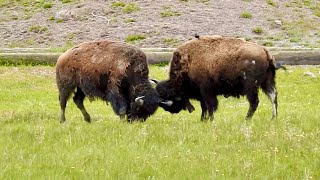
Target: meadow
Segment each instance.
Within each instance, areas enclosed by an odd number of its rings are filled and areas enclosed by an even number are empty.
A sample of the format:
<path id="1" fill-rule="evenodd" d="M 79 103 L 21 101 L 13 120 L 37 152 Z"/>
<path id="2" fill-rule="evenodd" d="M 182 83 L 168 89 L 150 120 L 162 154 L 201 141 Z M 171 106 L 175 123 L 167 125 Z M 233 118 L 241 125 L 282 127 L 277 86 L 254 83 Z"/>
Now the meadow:
<path id="1" fill-rule="evenodd" d="M 278 108 L 279 115 L 277 119 L 271 119 L 271 103 L 264 94 L 260 92 L 260 103 L 256 113 L 251 121 L 244 121 L 249 106 L 245 98 L 230 98 L 219 97 L 219 107 L 215 115 L 214 121 L 200 122 L 201 109 L 198 101 L 191 101 L 196 109 L 193 113 L 183 112 L 173 115 L 159 108 L 156 113 L 144 122 L 128 123 L 119 119 L 113 112 L 111 106 L 99 100 L 92 102 L 86 100 L 85 105 L 93 121 L 90 125 L 84 121 L 81 113 L 71 99 L 67 106 L 66 117 L 68 122 L 65 126 L 59 123 L 59 113 L 58 93 L 55 82 L 55 69 L 51 66 L 0 66 L 0 179 L 232 179 L 320 179 L 320 66 L 289 66 L 287 71 L 277 70 Z M 161 80 L 168 77 L 168 65 L 150 65 L 150 76 Z M 317 77 L 303 76 L 306 71 L 314 73 Z"/>

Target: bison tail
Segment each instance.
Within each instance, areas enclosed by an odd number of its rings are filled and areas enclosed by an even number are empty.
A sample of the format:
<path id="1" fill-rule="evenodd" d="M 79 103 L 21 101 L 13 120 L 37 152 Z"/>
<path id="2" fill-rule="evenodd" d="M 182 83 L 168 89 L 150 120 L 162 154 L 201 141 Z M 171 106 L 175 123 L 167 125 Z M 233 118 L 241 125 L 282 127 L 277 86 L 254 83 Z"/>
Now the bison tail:
<path id="1" fill-rule="evenodd" d="M 277 70 L 280 69 L 282 69 L 287 70 L 287 69 L 283 64 L 283 63 L 278 62 L 278 63 L 276 62 L 274 57 L 270 52 L 268 49 L 264 48 L 265 52 L 266 52 L 267 56 L 270 66 Z"/>
<path id="2" fill-rule="evenodd" d="M 267 55 L 267 59 L 269 63 L 270 66 L 276 69 L 277 65 L 276 67 L 276 62 L 274 57 L 267 48 L 264 48 L 265 51 Z"/>

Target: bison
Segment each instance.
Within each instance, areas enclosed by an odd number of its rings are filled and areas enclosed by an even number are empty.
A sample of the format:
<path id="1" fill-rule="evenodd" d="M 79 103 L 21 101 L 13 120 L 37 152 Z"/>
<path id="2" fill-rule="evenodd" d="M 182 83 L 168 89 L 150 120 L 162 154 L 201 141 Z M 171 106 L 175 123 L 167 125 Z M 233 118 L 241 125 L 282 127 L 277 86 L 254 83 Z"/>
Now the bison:
<path id="1" fill-rule="evenodd" d="M 191 112 L 195 108 L 190 104 L 189 99 L 194 99 L 200 101 L 202 111 L 201 120 L 212 120 L 215 112 L 218 106 L 217 96 L 220 95 L 237 97 L 246 96 L 250 106 L 245 119 L 250 119 L 255 112 L 259 103 L 258 94 L 259 87 L 268 96 L 272 104 L 272 116 L 277 117 L 277 92 L 275 84 L 276 67 L 274 58 L 267 49 L 255 43 L 249 42 L 242 39 L 230 37 L 223 37 L 215 35 L 216 36 L 196 36 L 196 39 L 191 40 L 179 46 L 174 52 L 170 65 L 169 79 L 158 83 L 156 88 L 161 100 L 168 102 L 165 104 L 159 104 L 163 109 L 172 113 L 178 113 L 183 109 L 187 109 Z"/>
<path id="2" fill-rule="evenodd" d="M 137 119 L 145 120 L 156 111 L 159 103 L 159 96 L 155 89 L 152 87 L 148 77 L 149 71 L 145 54 L 138 48 L 134 46 L 122 43 L 105 40 L 100 41 L 86 42 L 81 44 L 67 51 L 61 55 L 57 61 L 56 68 L 56 80 L 59 92 L 59 98 L 61 109 L 61 115 L 60 119 L 62 123 L 66 121 L 65 114 L 66 106 L 68 99 L 75 90 L 73 101 L 81 111 L 84 117 L 85 121 L 90 122 L 90 117 L 83 104 L 85 97 L 88 97 L 90 101 L 98 98 L 111 103 L 114 112 L 122 118 L 126 117 L 129 121 Z"/>

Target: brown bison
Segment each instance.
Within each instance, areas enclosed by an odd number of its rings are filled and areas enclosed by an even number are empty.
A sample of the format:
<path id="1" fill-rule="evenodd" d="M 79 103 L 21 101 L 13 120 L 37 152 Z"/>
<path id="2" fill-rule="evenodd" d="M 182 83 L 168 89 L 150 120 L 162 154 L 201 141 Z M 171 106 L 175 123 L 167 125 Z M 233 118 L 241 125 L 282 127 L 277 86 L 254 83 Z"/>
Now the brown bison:
<path id="1" fill-rule="evenodd" d="M 62 123 L 66 121 L 65 114 L 65 110 L 68 99 L 75 89 L 76 89 L 73 99 L 78 108 L 80 109 L 84 117 L 85 121 L 90 122 L 90 117 L 83 104 L 84 99 L 86 96 L 91 100 L 98 98 L 111 103 L 114 112 L 122 118 L 126 116 L 128 120 L 140 119 L 144 120 L 156 111 L 159 101 L 159 97 L 157 92 L 150 84 L 148 75 L 149 71 L 145 54 L 137 47 L 130 45 L 105 40 L 103 41 L 89 42 L 83 43 L 67 51 L 60 56 L 56 65 L 56 79 L 59 92 L 59 97 L 61 109 L 61 116 L 60 118 Z"/>
<path id="2" fill-rule="evenodd" d="M 190 104 L 189 99 L 195 99 L 200 101 L 202 110 L 201 120 L 209 119 L 213 120 L 213 114 L 216 110 L 218 106 L 217 95 L 232 96 L 237 97 L 246 95 L 250 105 L 246 118 L 250 119 L 253 115 L 259 103 L 258 94 L 258 89 L 261 88 L 266 95 L 270 98 L 272 105 L 272 113 L 273 117 L 277 117 L 277 93 L 275 85 L 275 72 L 276 68 L 275 61 L 273 57 L 268 50 L 254 43 L 237 38 L 216 36 L 196 36 L 197 39 L 191 40 L 181 45 L 175 51 L 170 66 L 169 79 L 158 83 L 156 89 L 160 97 L 163 101 L 167 101 L 167 104 L 159 104 L 159 106 L 172 113 L 178 113 L 183 109 L 187 109 L 191 112 L 195 108 Z"/>

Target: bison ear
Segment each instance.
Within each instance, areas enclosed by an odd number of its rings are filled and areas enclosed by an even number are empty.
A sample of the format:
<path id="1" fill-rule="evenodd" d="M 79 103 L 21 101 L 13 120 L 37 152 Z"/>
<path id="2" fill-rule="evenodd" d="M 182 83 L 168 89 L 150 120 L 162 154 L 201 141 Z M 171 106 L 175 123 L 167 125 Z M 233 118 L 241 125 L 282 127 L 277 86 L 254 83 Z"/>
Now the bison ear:
<path id="1" fill-rule="evenodd" d="M 168 100 L 164 101 L 161 101 L 160 103 L 165 105 L 170 106 L 174 103 L 172 102 L 174 101 Z"/>
<path id="2" fill-rule="evenodd" d="M 135 103 L 136 103 L 140 106 L 142 106 L 144 104 L 144 100 L 142 99 L 146 96 L 140 96 L 136 98 L 135 99 Z"/>
<path id="3" fill-rule="evenodd" d="M 155 79 L 149 79 L 150 83 L 153 84 L 157 84 L 161 81 L 159 81 Z"/>

